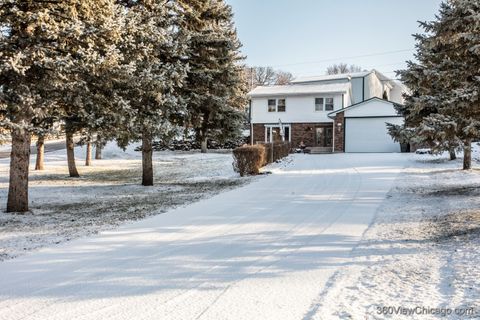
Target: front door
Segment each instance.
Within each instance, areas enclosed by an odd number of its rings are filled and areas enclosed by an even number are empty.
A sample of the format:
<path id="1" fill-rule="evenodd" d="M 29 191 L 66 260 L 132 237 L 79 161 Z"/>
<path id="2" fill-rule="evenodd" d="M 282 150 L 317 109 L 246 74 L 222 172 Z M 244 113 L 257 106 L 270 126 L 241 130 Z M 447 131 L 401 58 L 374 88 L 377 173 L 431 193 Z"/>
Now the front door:
<path id="1" fill-rule="evenodd" d="M 317 127 L 316 130 L 316 146 L 319 147 L 332 147 L 333 141 L 333 127 L 331 126 L 323 126 L 321 127 Z"/>

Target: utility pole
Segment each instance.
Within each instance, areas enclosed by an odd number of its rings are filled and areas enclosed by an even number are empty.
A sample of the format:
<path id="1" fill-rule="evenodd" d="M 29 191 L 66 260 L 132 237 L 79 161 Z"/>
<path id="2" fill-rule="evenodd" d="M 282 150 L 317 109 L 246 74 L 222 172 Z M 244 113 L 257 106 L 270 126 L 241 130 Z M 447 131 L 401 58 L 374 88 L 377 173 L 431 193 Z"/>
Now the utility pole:
<path id="1" fill-rule="evenodd" d="M 251 78 L 251 83 L 250 90 L 251 90 L 255 89 L 253 88 L 254 84 L 254 72 L 255 68 L 253 67 L 250 68 Z"/>

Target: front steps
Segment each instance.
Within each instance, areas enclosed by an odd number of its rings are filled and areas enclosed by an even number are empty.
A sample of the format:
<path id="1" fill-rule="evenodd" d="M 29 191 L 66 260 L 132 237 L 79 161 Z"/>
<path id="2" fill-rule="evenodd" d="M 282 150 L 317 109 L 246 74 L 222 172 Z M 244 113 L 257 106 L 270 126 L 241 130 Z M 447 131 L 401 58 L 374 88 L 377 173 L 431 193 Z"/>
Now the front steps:
<path id="1" fill-rule="evenodd" d="M 305 149 L 306 154 L 307 153 L 314 154 L 328 154 L 333 153 L 333 148 L 331 147 L 309 147 Z"/>

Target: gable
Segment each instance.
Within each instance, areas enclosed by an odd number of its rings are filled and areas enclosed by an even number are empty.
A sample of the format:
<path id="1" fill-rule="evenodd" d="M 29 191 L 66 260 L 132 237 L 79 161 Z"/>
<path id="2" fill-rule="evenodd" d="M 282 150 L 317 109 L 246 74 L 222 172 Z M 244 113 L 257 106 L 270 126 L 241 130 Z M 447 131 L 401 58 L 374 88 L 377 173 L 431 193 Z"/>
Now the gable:
<path id="1" fill-rule="evenodd" d="M 363 102 L 349 108 L 345 108 L 345 117 L 384 117 L 399 116 L 394 107 L 394 103 L 384 100 L 375 98 Z"/>

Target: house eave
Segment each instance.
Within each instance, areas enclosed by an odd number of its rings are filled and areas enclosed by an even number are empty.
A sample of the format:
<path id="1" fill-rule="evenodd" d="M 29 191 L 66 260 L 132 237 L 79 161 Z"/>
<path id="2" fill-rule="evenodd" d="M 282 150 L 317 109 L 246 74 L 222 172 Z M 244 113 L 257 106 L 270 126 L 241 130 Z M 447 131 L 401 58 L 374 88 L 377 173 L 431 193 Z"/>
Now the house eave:
<path id="1" fill-rule="evenodd" d="M 317 95 L 319 96 L 333 94 L 344 94 L 348 91 L 346 90 L 342 90 L 338 91 L 333 91 L 315 92 L 295 93 L 282 93 L 262 94 L 247 94 L 248 98 L 252 99 L 257 98 L 261 98 L 280 97 L 301 96 L 313 96 Z"/>
<path id="2" fill-rule="evenodd" d="M 388 100 L 382 99 L 378 97 L 375 97 L 368 99 L 355 104 L 354 104 L 342 109 L 336 110 L 326 115 L 331 119 L 335 119 L 336 115 L 341 112 L 347 111 L 353 108 L 355 108 L 361 105 L 369 102 L 374 100 L 378 100 L 384 102 L 390 103 L 394 105 L 395 106 L 402 106 L 401 104 Z"/>

